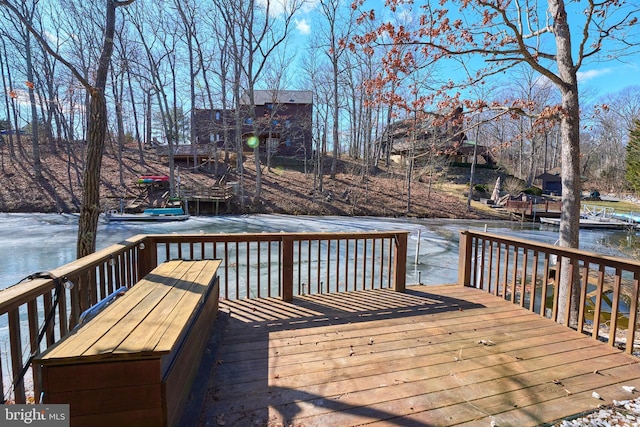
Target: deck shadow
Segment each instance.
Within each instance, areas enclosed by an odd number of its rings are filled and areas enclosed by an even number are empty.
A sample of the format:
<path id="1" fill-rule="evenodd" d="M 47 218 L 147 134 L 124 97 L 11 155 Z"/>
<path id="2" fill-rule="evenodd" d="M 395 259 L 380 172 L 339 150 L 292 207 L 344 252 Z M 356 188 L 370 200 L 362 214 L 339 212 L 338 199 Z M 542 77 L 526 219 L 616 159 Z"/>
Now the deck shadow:
<path id="1" fill-rule="evenodd" d="M 274 298 L 221 301 L 220 311 L 208 343 L 181 422 L 181 426 L 208 425 L 279 425 L 270 423 L 268 407 L 278 401 L 271 413 L 276 410 L 286 426 L 300 414 L 301 405 L 313 405 L 327 410 L 359 417 L 388 420 L 389 425 L 402 425 L 402 419 L 393 420 L 398 415 L 366 406 L 356 406 L 318 394 L 270 384 L 269 366 L 262 362 L 269 359 L 269 337 L 271 333 L 411 317 L 485 307 L 481 304 L 454 297 L 430 293 L 425 289 L 408 289 L 403 293 L 382 289 L 332 294 L 298 295 L 290 304 Z M 243 333 L 251 334 L 251 351 L 252 368 L 247 371 L 221 373 L 226 367 L 219 355 L 225 345 L 232 345 L 234 336 Z M 220 392 L 226 385 L 216 383 L 221 379 L 232 378 L 234 384 L 251 383 L 253 396 L 246 396 L 235 402 L 224 401 Z M 242 409 L 244 399 L 253 400 L 246 409 Z M 428 426 L 420 423 L 416 426 Z"/>
<path id="2" fill-rule="evenodd" d="M 335 325 L 356 322 L 403 318 L 413 316 L 483 308 L 483 304 L 453 297 L 434 294 L 413 288 L 401 293 L 385 289 L 341 293 L 337 294 L 317 294 L 296 296 L 290 304 L 274 298 L 253 299 L 225 301 L 220 306 L 229 310 L 232 318 L 241 322 L 250 323 L 252 328 L 267 327 L 270 331 L 316 327 L 322 325 Z"/>

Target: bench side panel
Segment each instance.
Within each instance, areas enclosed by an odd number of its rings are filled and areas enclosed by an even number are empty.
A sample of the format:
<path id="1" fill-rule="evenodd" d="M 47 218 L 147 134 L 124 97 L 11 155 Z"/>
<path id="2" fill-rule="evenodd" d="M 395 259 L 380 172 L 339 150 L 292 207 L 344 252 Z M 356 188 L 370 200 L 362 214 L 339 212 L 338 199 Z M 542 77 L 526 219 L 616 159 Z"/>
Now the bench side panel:
<path id="1" fill-rule="evenodd" d="M 195 321 L 191 325 L 175 357 L 170 364 L 163 383 L 163 391 L 167 409 L 167 421 L 169 426 L 176 426 L 179 422 L 196 373 L 203 355 L 204 350 L 218 311 L 219 297 L 219 282 L 216 275 L 214 283 L 207 292 L 204 302 L 199 311 Z"/>

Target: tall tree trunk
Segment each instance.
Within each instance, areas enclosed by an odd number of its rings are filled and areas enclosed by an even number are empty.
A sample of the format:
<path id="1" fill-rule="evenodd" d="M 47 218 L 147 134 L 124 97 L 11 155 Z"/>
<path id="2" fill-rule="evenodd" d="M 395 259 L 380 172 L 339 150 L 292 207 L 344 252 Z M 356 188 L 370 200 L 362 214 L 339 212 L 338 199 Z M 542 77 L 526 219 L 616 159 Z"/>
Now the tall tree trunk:
<path id="1" fill-rule="evenodd" d="M 9 88 L 10 84 L 7 83 L 4 70 L 4 64 L 6 67 L 8 76 L 10 72 L 9 69 L 9 65 L 6 61 L 6 47 L 4 39 L 1 40 L 3 48 L 2 55 L 0 55 L 0 74 L 2 77 L 2 86 L 5 88 Z M 11 159 L 15 158 L 15 155 L 13 139 L 13 135 L 9 133 L 8 137 L 8 141 L 9 155 Z M 13 100 L 10 95 L 5 97 L 5 105 L 7 117 L 6 118 L 9 123 L 11 123 L 10 117 L 10 113 L 11 109 L 9 99 Z"/>
<path id="2" fill-rule="evenodd" d="M 39 148 L 39 132 L 37 106 L 35 95 L 33 66 L 30 42 L 31 38 L 27 31 L 25 39 L 25 55 L 27 71 L 27 82 L 31 113 L 31 129 L 32 151 L 34 173 L 36 180 L 42 178 L 42 169 Z"/>
<path id="3" fill-rule="evenodd" d="M 120 186 L 125 187 L 124 174 L 123 155 L 125 140 L 124 121 L 123 116 L 124 90 L 124 83 L 122 74 L 119 81 L 114 76 L 112 76 L 113 82 L 113 90 L 115 105 L 115 111 L 117 130 L 118 154 L 119 166 L 118 164 L 119 172 L 119 176 Z"/>
<path id="4" fill-rule="evenodd" d="M 338 68 L 337 57 L 333 62 L 333 83 L 333 125 L 332 130 L 333 152 L 333 156 L 330 175 L 331 179 L 335 179 L 337 171 L 337 164 L 339 152 L 339 102 L 338 95 L 339 97 L 338 87 Z"/>
<path id="5" fill-rule="evenodd" d="M 20 128 L 20 124 L 18 114 L 18 109 L 16 106 L 16 100 L 11 96 L 11 109 L 13 121 L 13 128 L 16 132 L 15 133 L 16 139 L 16 143 L 21 154 L 24 155 L 21 139 Z M 7 63 L 7 74 L 8 84 L 10 88 L 14 88 L 12 75 L 11 72 L 11 68 Z M 15 152 L 13 149 L 13 135 L 9 135 L 10 139 L 9 143 L 11 148 L 11 152 L 13 153 L 12 158 L 15 157 Z M 5 59 L 6 57 L 6 46 L 3 40 L 3 48 Z"/>
<path id="6" fill-rule="evenodd" d="M 192 124 L 190 130 L 190 142 L 193 152 L 194 169 L 197 170 L 198 166 L 198 143 L 195 128 L 195 97 L 196 99 L 195 90 L 196 84 L 195 80 L 197 72 L 194 55 L 193 40 L 195 37 L 195 29 L 194 31 L 195 22 L 187 16 L 183 8 L 180 0 L 175 2 L 175 4 L 185 29 L 185 36 L 187 45 L 189 61 L 190 103 L 191 107 L 190 112 L 190 123 Z"/>
<path id="7" fill-rule="evenodd" d="M 579 223 L 581 186 L 579 170 L 580 156 L 579 138 L 580 130 L 579 102 L 578 95 L 577 71 L 572 58 L 571 41 L 568 20 L 563 0 L 549 0 L 549 9 L 554 19 L 554 30 L 557 48 L 556 60 L 559 74 L 562 79 L 563 83 L 560 87 L 563 112 L 560 127 L 563 143 L 561 149 L 562 171 L 561 175 L 562 185 L 562 208 L 559 235 L 559 246 L 579 248 Z M 570 283 L 569 276 L 569 259 L 563 258 L 559 288 L 559 298 L 558 321 L 564 324 L 566 317 L 567 301 L 571 297 L 569 325 L 574 324 L 577 317 L 577 311 L 579 288 L 578 282 Z"/>
<path id="8" fill-rule="evenodd" d="M 134 124 L 135 134 L 139 152 L 139 161 L 141 165 L 145 164 L 143 144 L 142 139 L 140 133 L 137 110 L 136 105 L 136 98 L 133 89 L 132 82 L 132 78 L 129 67 L 127 65 L 126 70 L 127 77 L 129 96 L 131 101 Z"/>
<path id="9" fill-rule="evenodd" d="M 323 186 L 324 164 L 324 159 L 327 147 L 327 126 L 325 122 L 322 130 L 322 134 L 321 138 L 320 147 L 317 154 L 318 158 L 317 162 L 318 164 L 317 170 L 318 180 L 317 193 L 321 194 L 323 191 Z"/>
<path id="10" fill-rule="evenodd" d="M 145 143 L 150 146 L 153 146 L 154 144 L 152 140 L 152 111 L 153 91 L 150 87 L 146 93 L 146 100 L 145 123 Z"/>
<path id="11" fill-rule="evenodd" d="M 469 187 L 469 191 L 467 201 L 467 211 L 470 212 L 471 210 L 471 204 L 473 193 L 474 184 L 475 176 L 475 171 L 477 159 L 477 152 L 479 133 L 479 129 L 480 123 L 478 122 L 476 129 L 475 142 L 473 152 L 473 157 L 471 165 L 470 174 Z"/>
<path id="12" fill-rule="evenodd" d="M 83 182 L 83 194 L 78 227 L 77 256 L 79 258 L 95 252 L 97 228 L 100 211 L 100 174 L 107 127 L 107 111 L 105 97 L 105 89 L 113 47 L 113 42 L 115 31 L 115 14 L 117 6 L 130 3 L 116 0 L 106 0 L 106 18 L 103 44 L 96 75 L 96 82 L 94 87 L 89 89 L 90 101 L 90 109 L 87 124 L 87 149 Z"/>
<path id="13" fill-rule="evenodd" d="M 100 185 L 100 171 L 107 125 L 107 111 L 104 93 L 96 88 L 91 92 L 90 107 L 88 121 L 87 146 L 83 179 L 82 203 L 80 212 L 77 247 L 77 257 L 79 258 L 95 252 L 97 225 L 101 209 L 99 193 Z"/>

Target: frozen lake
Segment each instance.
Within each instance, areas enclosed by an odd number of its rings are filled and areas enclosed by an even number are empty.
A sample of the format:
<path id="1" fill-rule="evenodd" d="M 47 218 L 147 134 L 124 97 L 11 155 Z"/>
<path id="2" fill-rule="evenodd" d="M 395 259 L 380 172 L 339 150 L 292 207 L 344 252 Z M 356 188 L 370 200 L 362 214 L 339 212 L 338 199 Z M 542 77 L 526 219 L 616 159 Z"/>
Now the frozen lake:
<path id="1" fill-rule="evenodd" d="M 100 223 L 98 232 L 97 247 L 101 249 L 136 234 L 155 233 L 217 233 L 302 232 L 365 231 L 376 230 L 380 231 L 405 230 L 410 232 L 407 265 L 407 283 L 442 284 L 457 281 L 457 263 L 459 230 L 485 230 L 489 232 L 554 244 L 558 238 L 557 230 L 536 224 L 504 221 L 479 221 L 459 220 L 355 217 L 325 217 L 270 215 L 244 215 L 240 216 L 194 217 L 184 222 L 156 223 Z M 13 285 L 28 275 L 40 271 L 46 271 L 75 260 L 77 229 L 77 216 L 52 214 L 0 214 L 0 232 L 4 236 L 0 248 L 0 289 Z M 623 231 L 582 230 L 581 235 L 581 248 L 599 253 L 616 254 L 616 248 L 625 243 L 628 235 Z"/>

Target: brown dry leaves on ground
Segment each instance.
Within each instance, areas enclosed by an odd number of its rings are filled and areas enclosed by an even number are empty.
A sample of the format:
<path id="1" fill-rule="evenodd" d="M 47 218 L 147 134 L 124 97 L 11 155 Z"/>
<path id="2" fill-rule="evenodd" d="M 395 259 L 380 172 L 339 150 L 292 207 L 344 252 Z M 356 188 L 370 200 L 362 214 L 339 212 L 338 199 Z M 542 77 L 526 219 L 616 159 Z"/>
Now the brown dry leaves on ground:
<path id="1" fill-rule="evenodd" d="M 411 184 L 410 213 L 406 214 L 408 195 L 405 179 L 388 171 L 380 170 L 364 179 L 360 173 L 352 174 L 341 171 L 331 180 L 326 172 L 323 181 L 323 192 L 314 191 L 314 174 L 279 167 L 262 170 L 262 193 L 260 198 L 255 198 L 255 164 L 247 159 L 244 173 L 245 207 L 241 210 L 239 200 L 234 202 L 230 213 L 273 213 L 299 215 L 379 216 L 390 217 L 409 216 L 430 218 L 492 218 L 501 216 L 488 210 L 474 209 L 468 212 L 465 195 L 442 191 L 437 183 L 430 189 L 427 183 L 415 181 Z M 39 180 L 34 179 L 33 162 L 28 148 L 16 149 L 13 159 L 9 154 L 7 144 L 0 148 L 1 161 L 0 212 L 77 212 L 80 206 L 83 146 L 74 146 L 70 155 L 64 147 L 59 147 L 54 154 L 49 147 L 41 147 L 43 178 Z M 139 152 L 134 146 L 125 148 L 121 170 L 114 146 L 108 146 L 103 157 L 101 195 L 102 210 L 119 208 L 121 198 L 132 199 L 141 191 L 135 182 L 140 175 L 168 175 L 168 165 L 159 161 L 153 149 L 144 151 L 145 163 L 141 165 Z M 184 185 L 213 186 L 216 180 L 212 173 L 204 170 L 195 171 L 183 165 L 179 169 L 180 182 Z M 239 180 L 233 170 L 226 179 L 232 181 Z"/>

